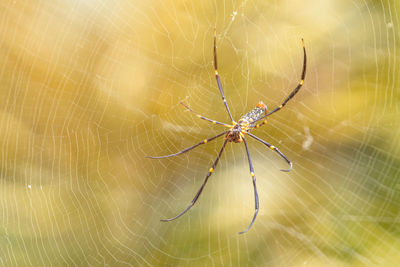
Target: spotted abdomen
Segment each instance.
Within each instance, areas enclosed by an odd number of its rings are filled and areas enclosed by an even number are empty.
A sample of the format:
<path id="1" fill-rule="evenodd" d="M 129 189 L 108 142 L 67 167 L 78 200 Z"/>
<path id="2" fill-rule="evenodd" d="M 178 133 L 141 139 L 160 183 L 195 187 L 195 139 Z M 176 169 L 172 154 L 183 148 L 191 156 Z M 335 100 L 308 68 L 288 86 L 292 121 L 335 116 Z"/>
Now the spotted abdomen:
<path id="1" fill-rule="evenodd" d="M 266 105 L 261 101 L 260 101 L 253 110 L 252 110 L 241 117 L 238 123 L 240 124 L 242 129 L 249 130 L 250 130 L 255 127 L 255 122 L 262 117 L 266 113 L 267 109 Z"/>

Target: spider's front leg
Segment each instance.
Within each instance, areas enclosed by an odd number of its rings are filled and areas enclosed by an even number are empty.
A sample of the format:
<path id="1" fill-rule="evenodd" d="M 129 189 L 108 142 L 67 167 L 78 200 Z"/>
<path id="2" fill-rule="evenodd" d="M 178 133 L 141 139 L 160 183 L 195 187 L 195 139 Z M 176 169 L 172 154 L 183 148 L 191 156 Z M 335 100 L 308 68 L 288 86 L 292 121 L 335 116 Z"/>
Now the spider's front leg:
<path id="1" fill-rule="evenodd" d="M 168 222 L 176 219 L 180 217 L 185 214 L 188 210 L 194 206 L 202 192 L 205 186 L 213 172 L 216 167 L 223 152 L 227 142 L 229 141 L 227 140 L 225 140 L 219 153 L 211 168 L 210 168 L 208 173 L 202 185 L 191 202 L 187 207 L 187 208 L 182 211 L 181 213 L 174 217 L 169 219 L 161 219 L 161 221 L 166 222 Z"/>
<path id="2" fill-rule="evenodd" d="M 253 216 L 253 218 L 250 224 L 247 229 L 241 232 L 239 232 L 239 234 L 243 234 L 247 232 L 251 228 L 254 223 L 258 213 L 259 209 L 259 201 L 257 189 L 256 184 L 256 179 L 253 166 L 251 159 L 249 150 L 246 139 L 243 136 L 243 140 L 246 150 L 249 164 L 250 174 L 252 178 L 254 191 L 255 205 L 255 212 Z"/>
<path id="3" fill-rule="evenodd" d="M 163 156 L 145 156 L 146 158 L 157 159 L 166 158 L 176 156 L 187 152 L 201 145 L 208 143 L 208 142 L 213 140 L 221 136 L 226 134 L 226 132 L 223 132 L 215 136 L 204 140 L 192 146 L 181 151 L 176 153 Z"/>

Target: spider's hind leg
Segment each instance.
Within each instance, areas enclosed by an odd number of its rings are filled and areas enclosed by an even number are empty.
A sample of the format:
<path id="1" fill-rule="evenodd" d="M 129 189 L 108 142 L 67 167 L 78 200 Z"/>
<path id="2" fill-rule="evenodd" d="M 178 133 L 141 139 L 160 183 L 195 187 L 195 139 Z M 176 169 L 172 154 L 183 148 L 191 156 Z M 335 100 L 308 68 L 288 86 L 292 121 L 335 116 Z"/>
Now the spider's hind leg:
<path id="1" fill-rule="evenodd" d="M 225 97 L 220 79 L 218 71 L 217 57 L 216 38 L 216 30 L 214 27 L 214 62 L 215 76 L 220 93 L 225 106 L 228 114 L 232 122 L 234 122 L 234 120 L 231 114 L 227 101 Z"/>

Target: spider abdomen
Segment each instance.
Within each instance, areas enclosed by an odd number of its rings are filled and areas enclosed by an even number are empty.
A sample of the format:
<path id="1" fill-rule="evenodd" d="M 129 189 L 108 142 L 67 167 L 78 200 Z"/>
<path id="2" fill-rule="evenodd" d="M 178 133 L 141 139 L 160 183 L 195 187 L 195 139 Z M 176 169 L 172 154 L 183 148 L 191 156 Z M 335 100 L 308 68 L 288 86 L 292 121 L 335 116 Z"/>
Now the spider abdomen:
<path id="1" fill-rule="evenodd" d="M 264 115 L 266 114 L 267 108 L 265 104 L 261 101 L 256 105 L 256 107 L 249 112 L 242 116 L 239 121 L 238 124 L 241 125 L 241 128 L 248 131 L 255 127 L 255 122 L 259 119 Z"/>

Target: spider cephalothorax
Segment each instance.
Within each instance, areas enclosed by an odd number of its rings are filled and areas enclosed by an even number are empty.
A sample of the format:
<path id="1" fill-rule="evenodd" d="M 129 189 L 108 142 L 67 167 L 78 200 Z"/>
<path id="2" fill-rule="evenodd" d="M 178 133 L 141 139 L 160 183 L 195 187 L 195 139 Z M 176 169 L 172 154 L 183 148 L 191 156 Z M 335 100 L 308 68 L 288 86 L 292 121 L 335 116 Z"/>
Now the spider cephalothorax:
<path id="1" fill-rule="evenodd" d="M 225 136 L 225 140 L 226 140 L 229 142 L 233 142 L 238 143 L 243 141 L 243 131 L 240 124 L 239 123 L 235 123 L 230 130 L 228 130 Z"/>
<path id="2" fill-rule="evenodd" d="M 265 118 L 282 109 L 287 103 L 300 89 L 304 82 L 306 70 L 306 53 L 303 39 L 302 42 L 304 58 L 301 79 L 297 86 L 283 102 L 283 103 L 270 112 L 267 112 L 267 106 L 261 101 L 257 104 L 255 108 L 241 117 L 238 122 L 235 122 L 232 116 L 226 99 L 224 95 L 219 75 L 217 69 L 216 38 L 216 32 L 214 29 L 214 65 L 216 81 L 226 109 L 232 124 L 228 124 L 216 121 L 203 116 L 194 111 L 182 102 L 181 103 L 186 109 L 195 114 L 200 118 L 215 124 L 221 125 L 229 128 L 229 130 L 223 132 L 213 137 L 204 140 L 194 145 L 179 152 L 165 156 L 153 157 L 147 157 L 157 159 L 170 157 L 182 154 L 210 141 L 222 136 L 225 135 L 225 140 L 221 148 L 217 157 L 209 171 L 202 185 L 189 205 L 178 215 L 170 219 L 164 219 L 160 221 L 171 221 L 180 217 L 184 214 L 195 204 L 203 190 L 209 178 L 217 165 L 226 145 L 227 142 L 231 142 L 238 143 L 243 142 L 246 149 L 250 172 L 253 183 L 255 203 L 255 210 L 252 221 L 245 231 L 240 232 L 240 234 L 247 232 L 250 229 L 254 222 L 258 213 L 259 207 L 259 202 L 256 184 L 256 179 L 246 139 L 247 135 L 265 145 L 270 149 L 274 151 L 279 155 L 289 164 L 290 168 L 286 170 L 281 170 L 287 172 L 292 169 L 292 162 L 274 146 L 254 135 L 249 132 L 253 129 L 258 128 L 267 122 Z M 262 123 L 256 123 L 262 120 Z"/>

